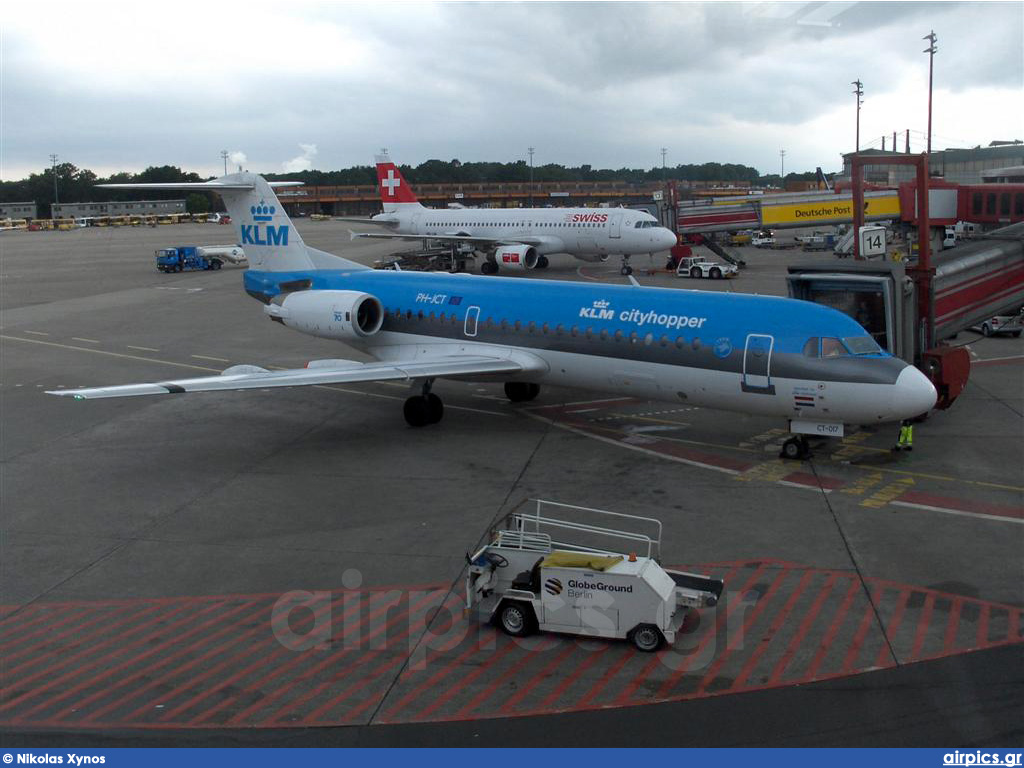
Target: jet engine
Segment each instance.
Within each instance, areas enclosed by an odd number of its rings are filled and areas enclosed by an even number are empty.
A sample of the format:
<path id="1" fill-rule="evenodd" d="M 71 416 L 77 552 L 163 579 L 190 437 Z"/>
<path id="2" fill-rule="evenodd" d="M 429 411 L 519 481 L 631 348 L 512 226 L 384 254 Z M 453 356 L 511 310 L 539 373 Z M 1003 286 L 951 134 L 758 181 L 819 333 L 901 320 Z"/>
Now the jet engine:
<path id="1" fill-rule="evenodd" d="M 518 246 L 499 246 L 495 252 L 495 262 L 499 268 L 504 268 L 516 270 L 526 270 L 536 268 L 538 256 L 535 248 L 527 245 Z"/>
<path id="2" fill-rule="evenodd" d="M 271 318 L 291 328 L 316 336 L 351 341 L 357 341 L 376 334 L 381 328 L 383 321 L 383 309 L 379 299 L 369 294 L 357 291 L 331 290 L 307 290 L 277 295 L 265 309 Z"/>

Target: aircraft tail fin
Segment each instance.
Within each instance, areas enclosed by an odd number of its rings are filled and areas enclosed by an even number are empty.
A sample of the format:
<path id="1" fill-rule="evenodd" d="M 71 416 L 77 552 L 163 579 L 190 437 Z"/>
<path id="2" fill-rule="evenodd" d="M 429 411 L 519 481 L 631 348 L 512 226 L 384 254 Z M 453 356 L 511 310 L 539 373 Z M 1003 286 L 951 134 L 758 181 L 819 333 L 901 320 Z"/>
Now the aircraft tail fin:
<path id="1" fill-rule="evenodd" d="M 269 182 L 257 174 L 240 172 L 206 182 L 159 183 L 155 184 L 112 184 L 98 185 L 107 188 L 136 189 L 151 189 L 216 192 L 221 196 L 235 227 L 239 244 L 245 251 L 251 270 L 281 272 L 331 268 L 336 269 L 368 269 L 364 265 L 308 247 L 296 230 L 272 187 L 297 186 L 300 182 Z"/>
<path id="2" fill-rule="evenodd" d="M 404 207 L 422 207 L 399 169 L 390 159 L 387 155 L 379 155 L 375 158 L 378 181 L 378 185 L 381 197 L 384 213 L 392 213 Z"/>

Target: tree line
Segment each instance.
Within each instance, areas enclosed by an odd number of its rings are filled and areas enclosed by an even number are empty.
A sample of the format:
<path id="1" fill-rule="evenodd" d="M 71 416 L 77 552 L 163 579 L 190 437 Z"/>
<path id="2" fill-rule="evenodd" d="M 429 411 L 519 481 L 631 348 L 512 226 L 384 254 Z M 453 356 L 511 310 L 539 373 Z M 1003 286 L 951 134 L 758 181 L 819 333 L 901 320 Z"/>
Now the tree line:
<path id="1" fill-rule="evenodd" d="M 125 190 L 100 189 L 95 185 L 107 183 L 148 183 L 205 181 L 200 175 L 174 166 L 149 167 L 139 173 L 120 172 L 104 178 L 87 169 L 80 169 L 71 163 L 62 163 L 21 180 L 0 182 L 0 203 L 35 201 L 41 217 L 47 217 L 55 197 L 64 202 L 90 202 L 180 198 L 179 191 Z M 746 182 L 753 186 L 782 186 L 782 180 L 778 174 L 762 175 L 754 168 L 745 165 L 710 163 L 646 169 L 596 169 L 589 165 L 570 167 L 557 164 L 547 164 L 534 167 L 531 172 L 534 182 L 619 181 L 638 185 L 668 179 L 699 181 Z M 530 182 L 531 169 L 524 160 L 509 163 L 444 161 L 433 159 L 416 166 L 399 165 L 405 178 L 412 184 L 454 184 Z M 376 185 L 375 166 L 356 166 L 333 171 L 314 170 L 264 175 L 271 180 L 291 180 L 319 186 Z M 190 212 L 205 212 L 216 204 L 212 196 L 204 194 L 188 195 L 187 205 Z M 786 181 L 814 179 L 814 172 L 786 174 Z"/>

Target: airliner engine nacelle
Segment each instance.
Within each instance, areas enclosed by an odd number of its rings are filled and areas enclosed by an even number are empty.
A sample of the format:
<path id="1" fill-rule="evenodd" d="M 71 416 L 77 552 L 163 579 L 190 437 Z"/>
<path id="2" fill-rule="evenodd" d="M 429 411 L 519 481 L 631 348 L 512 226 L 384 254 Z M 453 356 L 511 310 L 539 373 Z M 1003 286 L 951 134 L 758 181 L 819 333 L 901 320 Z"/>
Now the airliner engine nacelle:
<path id="1" fill-rule="evenodd" d="M 603 263 L 607 261 L 610 256 L 607 254 L 574 254 L 574 257 L 579 260 L 594 263 L 598 262 Z"/>
<path id="2" fill-rule="evenodd" d="M 538 255 L 534 247 L 526 245 L 517 246 L 499 246 L 495 252 L 495 261 L 500 268 L 524 270 L 532 269 L 536 267 Z"/>
<path id="3" fill-rule="evenodd" d="M 369 294 L 357 291 L 333 290 L 317 290 L 287 293 L 276 296 L 265 309 L 272 319 L 303 332 L 320 337 L 347 340 L 360 340 L 376 334 L 383 324 L 383 309 L 379 299 Z"/>

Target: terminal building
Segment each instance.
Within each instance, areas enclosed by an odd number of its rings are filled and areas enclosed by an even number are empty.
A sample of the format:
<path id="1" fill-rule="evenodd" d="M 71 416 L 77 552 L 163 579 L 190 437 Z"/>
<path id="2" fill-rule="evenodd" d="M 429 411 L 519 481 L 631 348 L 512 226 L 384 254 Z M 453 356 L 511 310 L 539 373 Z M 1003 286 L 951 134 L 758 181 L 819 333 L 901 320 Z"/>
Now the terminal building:
<path id="1" fill-rule="evenodd" d="M 0 203 L 0 219 L 4 220 L 33 219 L 38 218 L 37 213 L 37 204 L 34 202 L 11 202 L 9 203 Z"/>
<path id="2" fill-rule="evenodd" d="M 53 218 L 79 218 L 105 216 L 143 215 L 158 215 L 181 214 L 186 213 L 186 202 L 183 198 L 175 200 L 92 202 L 55 204 L 52 206 Z"/>
<path id="3" fill-rule="evenodd" d="M 948 149 L 932 152 L 929 157 L 929 169 L 932 176 L 942 177 L 947 182 L 966 185 L 994 182 L 1001 182 L 1016 169 L 1016 176 L 1024 173 L 1024 142 L 1019 141 L 1011 142 L 993 142 L 987 147 L 978 147 L 971 149 Z M 878 163 L 864 167 L 864 179 L 866 183 L 895 187 L 901 183 L 913 181 L 916 173 L 913 166 L 887 164 L 884 158 L 905 154 L 896 152 L 873 149 L 865 149 L 858 153 L 862 156 L 877 156 Z M 841 177 L 836 181 L 849 181 L 852 167 L 850 159 L 855 153 L 844 154 L 844 167 Z"/>

